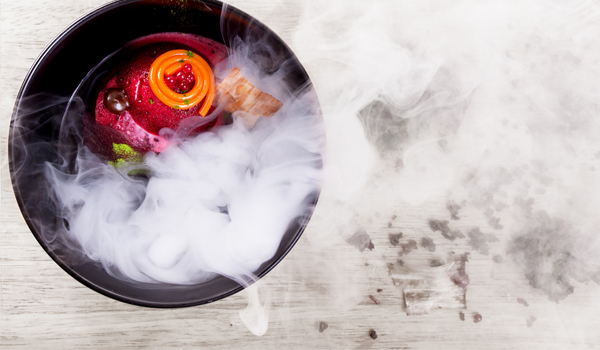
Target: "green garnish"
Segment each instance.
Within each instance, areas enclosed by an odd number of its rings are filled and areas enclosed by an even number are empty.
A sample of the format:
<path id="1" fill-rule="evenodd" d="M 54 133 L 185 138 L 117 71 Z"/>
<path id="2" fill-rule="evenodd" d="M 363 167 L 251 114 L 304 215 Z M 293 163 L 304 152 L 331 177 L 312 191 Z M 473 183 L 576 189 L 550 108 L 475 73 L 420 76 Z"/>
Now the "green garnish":
<path id="1" fill-rule="evenodd" d="M 113 143 L 113 154 L 116 160 L 112 161 L 108 161 L 111 165 L 117 168 L 126 164 L 130 162 L 143 163 L 143 154 L 136 151 L 127 144 L 121 144 Z"/>
<path id="2" fill-rule="evenodd" d="M 193 56 L 193 52 L 190 50 L 187 51 L 187 56 L 190 58 L 194 57 Z"/>
<path id="3" fill-rule="evenodd" d="M 180 58 L 179 63 L 183 63 L 184 61 L 185 60 L 181 59 Z"/>
<path id="4" fill-rule="evenodd" d="M 183 97 L 187 97 L 187 94 L 185 93 L 184 92 Z"/>
<path id="5" fill-rule="evenodd" d="M 189 105 L 189 100 L 188 99 L 184 99 L 184 103 L 187 105 Z"/>
<path id="6" fill-rule="evenodd" d="M 154 102 L 152 98 L 150 98 L 149 101 L 150 104 L 152 105 Z"/>
<path id="7" fill-rule="evenodd" d="M 177 105 L 173 106 L 173 108 L 177 109 L 181 108 Z"/>

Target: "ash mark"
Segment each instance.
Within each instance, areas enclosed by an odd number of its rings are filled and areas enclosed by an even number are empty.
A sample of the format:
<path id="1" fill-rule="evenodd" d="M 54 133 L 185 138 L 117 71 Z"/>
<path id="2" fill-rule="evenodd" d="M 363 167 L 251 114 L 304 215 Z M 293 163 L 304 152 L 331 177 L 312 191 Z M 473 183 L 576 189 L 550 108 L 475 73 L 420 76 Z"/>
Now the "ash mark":
<path id="1" fill-rule="evenodd" d="M 414 240 L 409 240 L 408 242 L 400 245 L 402 250 L 398 253 L 401 256 L 406 255 L 413 251 L 414 250 L 418 249 L 417 244 L 418 243 Z"/>
<path id="2" fill-rule="evenodd" d="M 352 235 L 346 239 L 347 243 L 357 248 L 362 253 L 365 249 L 374 250 L 374 245 L 369 235 L 363 227 L 359 227 L 357 231 Z"/>
<path id="3" fill-rule="evenodd" d="M 530 217 L 530 224 L 513 237 L 509 243 L 507 251 L 521 267 L 531 286 L 544 292 L 551 301 L 559 302 L 573 293 L 574 289 L 571 280 L 586 282 L 591 279 L 598 283 L 599 270 L 588 265 L 586 259 L 579 259 L 576 254 L 575 242 L 582 239 L 573 225 L 561 219 L 553 218 L 543 211 Z"/>
<path id="4" fill-rule="evenodd" d="M 430 262 L 430 267 L 436 267 L 443 266 L 445 263 L 438 259 L 432 259 Z"/>
<path id="5" fill-rule="evenodd" d="M 318 330 L 321 334 L 322 333 L 329 327 L 327 323 L 322 321 L 320 321 L 318 325 Z"/>
<path id="6" fill-rule="evenodd" d="M 421 247 L 429 251 L 430 252 L 435 252 L 436 248 L 436 246 L 432 239 L 427 237 L 423 237 L 420 243 Z"/>
<path id="7" fill-rule="evenodd" d="M 489 247 L 488 243 L 492 243 L 498 241 L 498 239 L 495 235 L 491 234 L 485 234 L 481 232 L 479 228 L 474 228 L 468 233 L 469 239 L 468 243 L 471 248 L 479 252 L 484 255 L 488 255 L 489 251 Z"/>
<path id="8" fill-rule="evenodd" d="M 446 206 L 447 209 L 450 213 L 452 221 L 453 220 L 458 220 L 461 218 L 458 216 L 459 212 L 459 211 L 462 207 L 454 202 L 453 201 L 449 201 Z"/>
<path id="9" fill-rule="evenodd" d="M 433 220 L 433 219 L 428 222 L 430 229 L 434 232 L 441 232 L 442 236 L 452 241 L 453 241 L 457 238 L 463 238 L 465 237 L 460 231 L 456 230 L 451 230 L 448 225 L 449 222 L 446 220 Z"/>
<path id="10" fill-rule="evenodd" d="M 526 320 L 527 324 L 527 327 L 531 328 L 533 325 L 533 324 L 537 319 L 536 317 L 532 316 L 531 316 Z"/>
<path id="11" fill-rule="evenodd" d="M 527 307 L 528 305 L 529 307 L 529 304 L 525 299 L 521 298 L 517 298 L 517 301 L 518 303 L 523 305 Z"/>
<path id="12" fill-rule="evenodd" d="M 444 137 L 455 135 L 461 123 L 461 116 L 465 114 L 471 101 L 470 91 L 464 91 L 459 88 L 458 80 L 450 68 L 444 67 L 421 66 L 411 72 L 408 82 L 416 79 L 420 82 L 410 88 L 419 86 L 420 88 L 404 98 L 402 102 L 398 101 L 392 102 L 385 97 L 373 101 L 359 111 L 358 117 L 363 127 L 366 138 L 375 148 L 381 156 L 395 161 L 398 168 L 403 168 L 402 155 L 410 146 L 433 137 L 443 139 L 438 144 L 442 150 L 448 147 Z"/>
<path id="13" fill-rule="evenodd" d="M 389 240 L 392 245 L 392 246 L 396 247 L 399 244 L 401 237 L 402 239 L 403 233 L 401 232 L 397 234 L 389 234 Z"/>
<path id="14" fill-rule="evenodd" d="M 494 216 L 494 212 L 495 211 L 490 208 L 486 208 L 483 212 L 487 219 L 487 223 L 491 227 L 496 230 L 500 230 L 504 228 L 503 227 L 500 223 L 500 218 Z"/>

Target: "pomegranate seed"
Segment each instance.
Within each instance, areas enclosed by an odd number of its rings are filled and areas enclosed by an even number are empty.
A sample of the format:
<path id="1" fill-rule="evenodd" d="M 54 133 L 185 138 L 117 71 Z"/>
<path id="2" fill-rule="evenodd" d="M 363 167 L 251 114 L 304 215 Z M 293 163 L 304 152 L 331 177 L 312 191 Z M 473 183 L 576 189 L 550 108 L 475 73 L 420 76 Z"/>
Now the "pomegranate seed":
<path id="1" fill-rule="evenodd" d="M 183 71 L 186 73 L 191 73 L 192 71 L 192 65 L 188 63 L 186 63 L 183 67 Z"/>

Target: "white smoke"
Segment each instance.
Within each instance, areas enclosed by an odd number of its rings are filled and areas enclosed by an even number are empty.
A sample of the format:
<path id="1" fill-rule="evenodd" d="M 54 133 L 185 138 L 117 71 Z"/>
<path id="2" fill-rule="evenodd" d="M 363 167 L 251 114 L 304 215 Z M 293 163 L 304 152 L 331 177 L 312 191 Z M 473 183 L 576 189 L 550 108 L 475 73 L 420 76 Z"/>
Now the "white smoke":
<path id="1" fill-rule="evenodd" d="M 314 1 L 273 3 L 271 8 L 240 2 L 241 9 L 261 13 L 282 27 L 272 14 L 290 7 L 301 14 L 290 21 L 287 38 L 312 78 L 324 112 L 327 135 L 327 162 L 325 182 L 320 200 L 307 231 L 303 257 L 288 263 L 286 271 L 291 274 L 306 269 L 306 260 L 326 259 L 319 264 L 320 275 L 301 274 L 290 284 L 320 300 L 321 313 L 331 317 L 359 303 L 354 296 L 380 279 L 365 277 L 371 269 L 385 269 L 389 263 L 397 264 L 397 252 L 387 240 L 388 233 L 405 232 L 403 239 L 429 237 L 439 246 L 435 255 L 419 250 L 401 258 L 409 268 L 446 254 L 445 250 L 472 251 L 472 258 L 499 270 L 491 256 L 505 257 L 501 268 L 527 277 L 532 293 L 541 293 L 551 301 L 564 301 L 581 282 L 600 281 L 600 260 L 595 252 L 600 244 L 597 219 L 600 155 L 596 142 L 599 126 L 597 97 L 600 50 L 594 43 L 600 31 L 598 3 L 590 1 L 529 1 L 515 2 L 466 0 L 449 2 L 429 1 L 404 2 L 394 1 Z M 347 226 L 368 233 L 375 245 L 373 251 L 359 252 L 347 244 Z M 431 217 L 449 221 L 450 230 L 462 231 L 463 237 L 450 242 L 427 224 Z M 452 221 L 447 203 L 457 203 L 459 221 Z M 485 272 L 470 277 L 478 283 L 488 283 Z M 339 266 L 352 271 L 339 279 Z M 521 279 L 510 286 L 523 290 Z M 368 280 L 359 282 L 349 276 L 361 276 Z M 489 241 L 478 242 L 478 232 Z"/>

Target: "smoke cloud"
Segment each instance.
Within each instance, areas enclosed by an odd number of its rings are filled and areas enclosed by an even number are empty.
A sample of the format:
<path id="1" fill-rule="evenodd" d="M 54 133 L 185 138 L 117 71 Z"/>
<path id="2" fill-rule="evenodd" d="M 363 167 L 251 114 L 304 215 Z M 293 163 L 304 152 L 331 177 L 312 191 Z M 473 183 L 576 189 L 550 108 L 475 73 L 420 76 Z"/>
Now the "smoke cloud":
<path id="1" fill-rule="evenodd" d="M 443 4 L 436 2 L 371 2 L 311 1 L 302 3 L 300 16 L 289 36 L 290 43 L 311 76 L 323 108 L 327 134 L 327 158 L 324 187 L 318 205 L 305 235 L 307 243 L 303 258 L 287 263 L 289 273 L 311 268 L 305 260 L 319 259 L 319 274 L 298 274 L 293 287 L 300 283 L 318 298 L 317 306 L 330 315 L 356 307 L 368 294 L 364 286 L 382 282 L 374 271 L 386 270 L 408 274 L 447 264 L 444 254 L 470 252 L 473 260 L 489 262 L 490 268 L 520 275 L 507 289 L 523 290 L 523 281 L 530 286 L 530 293 L 540 293 L 551 302 L 563 302 L 583 283 L 597 281 L 600 263 L 595 251 L 599 244 L 597 213 L 599 154 L 596 145 L 598 104 L 594 93 L 600 86 L 598 76 L 600 51 L 593 44 L 600 28 L 593 20 L 600 10 L 593 2 L 529 1 L 519 3 L 462 1 Z M 425 239 L 434 245 L 433 251 L 416 246 Z M 283 4 L 273 4 L 272 11 L 282 10 Z M 320 278 L 321 274 L 340 278 Z M 374 250 L 365 249 L 372 242 Z"/>

